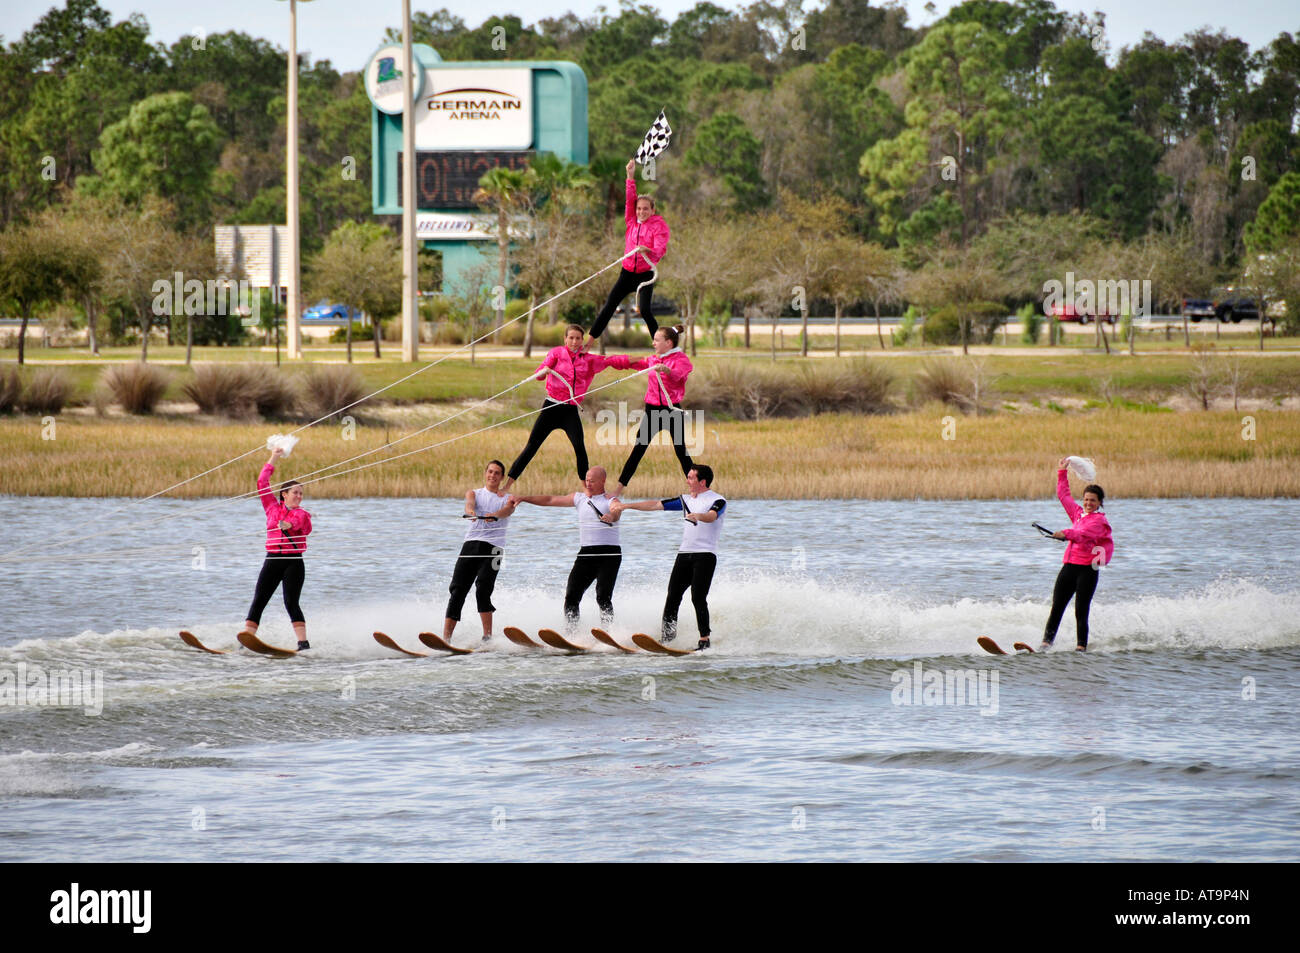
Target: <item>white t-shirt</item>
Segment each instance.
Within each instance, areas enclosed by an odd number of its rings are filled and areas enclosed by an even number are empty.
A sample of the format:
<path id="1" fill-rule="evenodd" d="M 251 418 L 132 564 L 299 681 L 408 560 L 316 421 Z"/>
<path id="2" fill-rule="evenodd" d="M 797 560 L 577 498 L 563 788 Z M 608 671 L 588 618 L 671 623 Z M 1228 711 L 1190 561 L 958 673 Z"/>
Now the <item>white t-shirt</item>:
<path id="1" fill-rule="evenodd" d="M 620 545 L 619 528 L 617 524 L 610 525 L 601 521 L 600 515 L 608 514 L 611 497 L 606 492 L 592 497 L 583 492 L 574 492 L 573 503 L 577 511 L 580 539 L 580 546 L 605 545 Z"/>
<path id="2" fill-rule="evenodd" d="M 506 517 L 493 521 L 475 519 L 471 521 L 465 536 L 465 541 L 481 540 L 504 548 L 509 517 Z M 475 490 L 475 514 L 480 516 L 494 513 L 506 505 L 509 496 L 492 493 L 484 487 Z"/>
<path id="3" fill-rule="evenodd" d="M 662 501 L 665 511 L 680 511 L 684 507 L 686 511 L 695 514 L 705 514 L 718 502 L 722 503 L 715 521 L 697 523 L 684 520 L 683 539 L 678 551 L 683 553 L 704 552 L 716 553 L 717 547 L 726 513 L 726 501 L 721 495 L 708 489 L 696 496 L 687 495 Z"/>

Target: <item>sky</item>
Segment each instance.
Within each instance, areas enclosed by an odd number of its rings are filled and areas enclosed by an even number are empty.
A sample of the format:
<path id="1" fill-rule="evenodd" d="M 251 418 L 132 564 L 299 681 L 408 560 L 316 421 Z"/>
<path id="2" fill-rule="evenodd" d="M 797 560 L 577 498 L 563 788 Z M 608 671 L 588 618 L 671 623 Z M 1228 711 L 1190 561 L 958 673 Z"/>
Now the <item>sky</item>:
<path id="1" fill-rule="evenodd" d="M 1105 12 L 1111 60 L 1121 47 L 1135 45 L 1147 30 L 1170 42 L 1199 27 L 1221 28 L 1247 42 L 1253 51 L 1266 45 L 1281 32 L 1300 33 L 1300 8 L 1294 0 L 1109 0 L 1056 0 L 1057 8 L 1071 12 Z M 135 11 L 144 14 L 151 26 L 151 38 L 170 45 L 182 35 L 238 30 L 264 38 L 283 49 L 288 47 L 288 2 L 278 0 L 98 0 L 117 22 Z M 338 71 L 360 70 L 381 41 L 386 27 L 400 25 L 401 0 L 376 0 L 360 4 L 352 0 L 298 0 L 299 49 L 314 60 L 329 59 Z M 585 19 L 603 6 L 616 12 L 617 3 L 600 4 L 595 0 L 533 0 L 523 3 L 476 0 L 413 0 L 412 9 L 434 11 L 444 6 L 474 28 L 491 15 L 517 15 L 527 24 L 570 11 Z M 16 40 L 55 4 L 52 0 L 3 0 L 0 4 L 0 34 L 8 43 Z M 937 0 L 935 15 L 925 12 L 925 0 L 906 0 L 910 26 L 925 25 L 942 16 L 955 3 Z M 648 0 L 669 21 L 695 5 L 696 0 Z M 734 10 L 745 4 L 713 0 L 719 6 Z M 822 5 L 816 0 L 808 0 L 806 9 Z"/>

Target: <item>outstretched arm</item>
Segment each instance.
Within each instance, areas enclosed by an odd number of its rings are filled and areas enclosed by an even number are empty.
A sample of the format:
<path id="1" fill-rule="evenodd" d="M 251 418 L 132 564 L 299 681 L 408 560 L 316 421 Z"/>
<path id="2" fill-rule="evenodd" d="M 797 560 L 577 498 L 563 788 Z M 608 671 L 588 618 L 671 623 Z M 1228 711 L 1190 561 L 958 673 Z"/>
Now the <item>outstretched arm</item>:
<path id="1" fill-rule="evenodd" d="M 1062 458 L 1058 463 L 1057 480 L 1057 496 L 1070 520 L 1074 522 L 1082 511 L 1081 507 L 1071 497 L 1070 492 L 1066 459 Z"/>
<path id="2" fill-rule="evenodd" d="M 555 496 L 539 495 L 521 496 L 513 495 L 509 498 L 511 503 L 516 506 L 520 503 L 526 503 L 541 506 L 561 506 L 572 507 L 574 498 L 570 495 L 559 495 Z"/>
<path id="3" fill-rule="evenodd" d="M 269 459 L 260 472 L 256 483 L 260 500 L 265 510 L 269 511 L 270 507 L 278 502 L 275 495 L 270 487 L 270 478 L 277 462 L 283 454 L 283 450 L 277 447 L 271 454 Z"/>
<path id="4" fill-rule="evenodd" d="M 634 503 L 624 503 L 618 500 L 616 500 L 611 503 L 610 513 L 620 515 L 625 510 L 655 511 L 664 509 L 663 504 L 661 500 L 647 500 Z"/>

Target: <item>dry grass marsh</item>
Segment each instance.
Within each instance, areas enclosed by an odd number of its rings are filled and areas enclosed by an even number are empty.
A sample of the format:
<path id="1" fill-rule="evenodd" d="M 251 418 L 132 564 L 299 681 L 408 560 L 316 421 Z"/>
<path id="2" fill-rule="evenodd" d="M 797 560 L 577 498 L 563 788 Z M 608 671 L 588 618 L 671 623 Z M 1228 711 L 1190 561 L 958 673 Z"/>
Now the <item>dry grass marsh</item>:
<path id="1" fill-rule="evenodd" d="M 1108 497 L 1300 497 L 1300 415 L 1287 411 L 1152 413 L 1115 408 L 1078 413 L 1000 413 L 976 418 L 933 404 L 908 413 L 877 415 L 836 414 L 743 422 L 703 418 L 701 450 L 691 455 L 716 469 L 716 487 L 727 495 L 771 498 L 974 499 L 1050 496 L 1054 463 L 1064 453 L 1094 457 Z M 64 496 L 147 496 L 248 451 L 248 456 L 171 493 L 179 497 L 227 497 L 249 491 L 265 458 L 265 436 L 289 426 L 148 419 L 57 418 L 52 434 L 37 416 L 0 419 L 0 494 Z M 278 479 L 296 478 L 361 454 L 358 460 L 306 480 L 308 497 L 450 497 L 479 484 L 483 467 L 490 457 L 510 462 L 524 444 L 531 418 L 473 434 L 490 420 L 464 418 L 398 443 L 410 431 L 358 425 L 351 434 L 338 424 L 322 424 L 306 432 L 294 453 L 277 470 Z M 561 433 L 550 437 L 519 483 L 521 493 L 560 493 L 576 487 L 572 451 Z M 670 446 L 651 446 L 627 494 L 630 499 L 676 493 L 683 487 Z M 588 413 L 585 432 L 590 459 L 615 474 L 630 450 L 628 442 L 606 442 Z M 339 469 L 366 468 L 334 477 Z"/>

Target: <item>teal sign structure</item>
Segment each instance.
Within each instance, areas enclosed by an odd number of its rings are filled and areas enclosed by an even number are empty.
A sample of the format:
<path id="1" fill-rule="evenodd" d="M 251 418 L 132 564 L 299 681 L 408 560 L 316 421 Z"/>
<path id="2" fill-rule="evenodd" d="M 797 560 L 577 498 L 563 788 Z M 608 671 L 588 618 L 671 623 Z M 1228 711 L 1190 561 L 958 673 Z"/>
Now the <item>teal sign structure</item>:
<path id="1" fill-rule="evenodd" d="M 444 61 L 432 47 L 416 43 L 413 53 L 424 79 L 414 109 L 417 210 L 416 234 L 421 244 L 443 252 L 443 292 L 461 291 L 470 273 L 488 260 L 495 263 L 496 242 L 487 217 L 472 200 L 480 176 L 495 166 L 522 168 L 534 154 L 545 151 L 570 162 L 588 162 L 587 79 L 579 65 L 562 61 Z M 365 81 L 372 100 L 372 203 L 374 214 L 401 215 L 402 124 L 406 119 L 399 106 L 394 110 L 391 93 L 402 67 L 390 45 L 378 50 L 367 64 Z"/>

